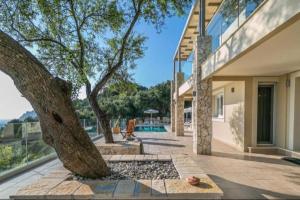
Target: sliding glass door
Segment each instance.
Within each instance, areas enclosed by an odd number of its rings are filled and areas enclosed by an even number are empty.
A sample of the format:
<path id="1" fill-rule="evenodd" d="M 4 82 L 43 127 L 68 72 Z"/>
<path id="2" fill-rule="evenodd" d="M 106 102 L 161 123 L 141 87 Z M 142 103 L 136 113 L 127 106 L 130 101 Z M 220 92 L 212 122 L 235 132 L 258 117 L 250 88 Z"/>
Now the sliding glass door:
<path id="1" fill-rule="evenodd" d="M 258 92 L 257 123 L 257 143 L 260 144 L 272 144 L 273 142 L 273 118 L 274 98 L 274 85 L 259 85 L 258 88 Z"/>

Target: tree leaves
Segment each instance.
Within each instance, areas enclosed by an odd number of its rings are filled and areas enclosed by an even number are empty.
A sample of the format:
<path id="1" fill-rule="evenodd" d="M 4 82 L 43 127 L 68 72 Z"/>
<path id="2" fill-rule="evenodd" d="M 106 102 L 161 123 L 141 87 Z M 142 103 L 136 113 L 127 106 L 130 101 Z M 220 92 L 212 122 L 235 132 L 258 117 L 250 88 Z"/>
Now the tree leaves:
<path id="1" fill-rule="evenodd" d="M 168 81 L 157 85 L 148 89 L 134 83 L 122 81 L 111 85 L 105 89 L 103 93 L 99 97 L 101 106 L 111 117 L 116 118 L 120 117 L 125 118 L 136 117 L 140 117 L 144 116 L 144 111 L 151 108 L 159 110 L 159 116 L 168 116 L 170 111 L 169 112 L 170 102 L 170 82 Z"/>
<path id="2" fill-rule="evenodd" d="M 0 3 L 0 28 L 18 40 L 24 45 L 31 49 L 34 53 L 48 69 L 53 75 L 69 81 L 73 84 L 73 95 L 76 96 L 80 87 L 84 85 L 91 88 L 87 89 L 95 96 L 108 84 L 120 79 L 129 80 L 131 76 L 130 70 L 136 67 L 136 60 L 143 57 L 146 48 L 144 45 L 146 38 L 142 35 L 133 27 L 140 21 L 144 21 L 155 26 L 159 32 L 166 17 L 174 15 L 182 15 L 189 7 L 192 0 L 134 0 L 128 1 L 106 0 L 29 0 L 25 1 L 19 0 L 2 0 Z"/>

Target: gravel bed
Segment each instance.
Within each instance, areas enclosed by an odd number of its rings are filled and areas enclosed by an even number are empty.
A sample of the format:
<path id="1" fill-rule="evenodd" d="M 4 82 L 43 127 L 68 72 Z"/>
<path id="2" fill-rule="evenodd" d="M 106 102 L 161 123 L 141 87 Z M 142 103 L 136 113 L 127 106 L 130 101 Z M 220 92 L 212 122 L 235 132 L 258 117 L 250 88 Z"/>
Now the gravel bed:
<path id="1" fill-rule="evenodd" d="M 178 179 L 180 178 L 178 173 L 175 167 L 174 166 L 172 161 L 132 161 L 128 162 L 121 161 L 117 162 L 109 162 L 107 163 L 109 168 L 110 168 L 110 175 L 101 178 L 101 180 L 116 180 L 137 179 Z M 83 180 L 81 179 L 85 179 L 77 176 L 73 178 L 77 179 Z"/>

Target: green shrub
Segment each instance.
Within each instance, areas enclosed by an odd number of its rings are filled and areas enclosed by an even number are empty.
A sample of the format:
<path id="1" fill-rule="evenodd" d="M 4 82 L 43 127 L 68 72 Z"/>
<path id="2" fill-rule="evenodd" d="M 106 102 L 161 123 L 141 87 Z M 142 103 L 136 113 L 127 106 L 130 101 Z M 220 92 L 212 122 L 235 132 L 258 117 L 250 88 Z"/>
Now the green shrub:
<path id="1" fill-rule="evenodd" d="M 15 124 L 14 125 L 14 137 L 17 138 L 22 138 L 22 124 L 21 123 L 17 123 Z"/>
<path id="2" fill-rule="evenodd" d="M 0 145 L 0 169 L 4 169 L 8 168 L 11 164 L 13 160 L 13 150 L 12 146 L 8 146 Z"/>

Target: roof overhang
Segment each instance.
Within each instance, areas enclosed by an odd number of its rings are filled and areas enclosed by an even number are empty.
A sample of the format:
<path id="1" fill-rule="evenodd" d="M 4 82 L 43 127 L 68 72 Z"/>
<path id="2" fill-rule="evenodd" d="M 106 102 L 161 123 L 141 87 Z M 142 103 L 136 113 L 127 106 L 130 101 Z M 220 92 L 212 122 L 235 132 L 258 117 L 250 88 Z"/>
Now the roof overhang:
<path id="1" fill-rule="evenodd" d="M 196 38 L 199 34 L 199 27 L 198 29 L 199 24 L 200 4 L 200 0 L 196 0 L 191 9 L 187 20 L 183 31 L 177 47 L 173 58 L 175 60 L 179 60 L 178 53 L 180 49 L 180 60 L 187 60 L 189 56 L 192 52 L 193 51 L 194 43 L 196 40 Z M 208 25 L 223 0 L 206 0 L 205 3 L 205 22 L 206 26 Z"/>
<path id="2" fill-rule="evenodd" d="M 223 67 L 222 67 L 213 74 L 216 76 L 279 76 L 290 73 L 300 70 L 300 39 L 299 35 L 300 31 L 300 14 L 291 20 L 286 26 L 282 27 L 283 29 L 279 31 L 275 31 L 269 36 L 260 41 L 255 47 L 250 49 L 246 51 L 241 55 L 234 59 Z"/>

